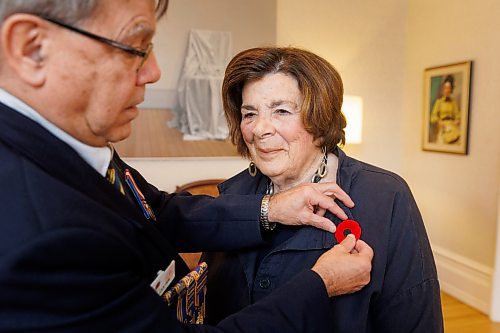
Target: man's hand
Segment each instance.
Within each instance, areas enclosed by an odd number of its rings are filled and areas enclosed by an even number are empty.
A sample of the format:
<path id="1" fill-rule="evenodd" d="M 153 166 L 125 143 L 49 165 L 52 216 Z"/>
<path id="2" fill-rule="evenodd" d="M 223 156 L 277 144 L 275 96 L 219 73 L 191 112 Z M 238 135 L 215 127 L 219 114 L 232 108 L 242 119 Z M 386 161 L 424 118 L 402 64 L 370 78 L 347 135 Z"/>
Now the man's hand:
<path id="1" fill-rule="evenodd" d="M 323 216 L 327 210 L 328 210 L 343 220 L 348 218 L 345 212 L 335 203 L 334 199 L 336 198 L 343 202 L 347 207 L 353 207 L 354 203 L 346 193 L 335 183 L 309 183 L 298 186 L 271 196 L 269 203 L 268 221 L 273 222 L 290 225 L 309 225 L 332 232 L 336 231 L 333 222 Z"/>
<path id="2" fill-rule="evenodd" d="M 330 297 L 338 295 L 353 293 L 360 290 L 369 283 L 372 265 L 373 251 L 369 245 L 361 240 L 356 240 L 354 235 L 350 234 L 345 238 L 343 242 L 335 246 L 320 257 L 312 268 L 323 280 L 327 289 L 328 294 Z"/>

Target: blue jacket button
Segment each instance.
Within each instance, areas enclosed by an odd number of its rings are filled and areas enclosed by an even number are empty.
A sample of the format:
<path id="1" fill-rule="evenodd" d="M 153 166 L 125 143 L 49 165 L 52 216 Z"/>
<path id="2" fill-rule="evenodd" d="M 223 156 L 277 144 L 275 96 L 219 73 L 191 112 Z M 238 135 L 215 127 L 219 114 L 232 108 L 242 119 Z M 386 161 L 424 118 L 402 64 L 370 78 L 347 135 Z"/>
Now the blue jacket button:
<path id="1" fill-rule="evenodd" d="M 260 279 L 259 285 L 262 289 L 266 289 L 269 288 L 269 287 L 271 283 L 269 279 L 270 278 L 265 278 L 261 280 Z"/>

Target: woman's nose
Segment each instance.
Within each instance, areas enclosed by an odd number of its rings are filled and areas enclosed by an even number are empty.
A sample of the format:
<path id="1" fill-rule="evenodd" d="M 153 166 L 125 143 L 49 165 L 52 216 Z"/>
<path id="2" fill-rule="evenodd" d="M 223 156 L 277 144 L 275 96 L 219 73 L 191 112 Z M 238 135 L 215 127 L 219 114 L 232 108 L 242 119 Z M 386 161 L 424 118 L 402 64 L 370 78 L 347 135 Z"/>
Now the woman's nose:
<path id="1" fill-rule="evenodd" d="M 260 114 L 257 118 L 255 126 L 253 131 L 254 135 L 261 138 L 274 135 L 275 129 L 271 119 L 265 115 Z"/>

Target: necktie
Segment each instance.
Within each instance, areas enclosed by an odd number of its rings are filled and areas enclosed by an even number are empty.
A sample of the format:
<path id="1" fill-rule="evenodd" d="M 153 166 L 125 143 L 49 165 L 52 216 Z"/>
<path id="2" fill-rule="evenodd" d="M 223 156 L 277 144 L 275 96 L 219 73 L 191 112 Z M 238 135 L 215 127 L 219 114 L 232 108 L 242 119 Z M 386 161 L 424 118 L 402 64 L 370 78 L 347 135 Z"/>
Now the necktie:
<path id="1" fill-rule="evenodd" d="M 106 173 L 106 178 L 110 183 L 114 185 L 114 187 L 124 195 L 125 195 L 125 193 L 124 188 L 119 176 L 117 169 L 114 165 L 113 161 L 111 161 Z"/>

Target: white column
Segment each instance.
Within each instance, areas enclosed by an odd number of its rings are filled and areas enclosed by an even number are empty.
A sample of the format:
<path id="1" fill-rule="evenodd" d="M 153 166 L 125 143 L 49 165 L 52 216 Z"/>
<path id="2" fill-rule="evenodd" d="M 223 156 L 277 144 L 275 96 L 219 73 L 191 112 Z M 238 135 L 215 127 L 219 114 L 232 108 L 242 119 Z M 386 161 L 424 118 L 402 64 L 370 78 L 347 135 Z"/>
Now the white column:
<path id="1" fill-rule="evenodd" d="M 500 322 L 500 183 L 499 186 L 498 194 L 497 215 L 497 228 L 496 247 L 495 264 L 495 268 L 493 276 L 492 287 L 493 285 L 491 300 L 492 300 L 490 313 L 490 317 L 492 321 Z"/>

